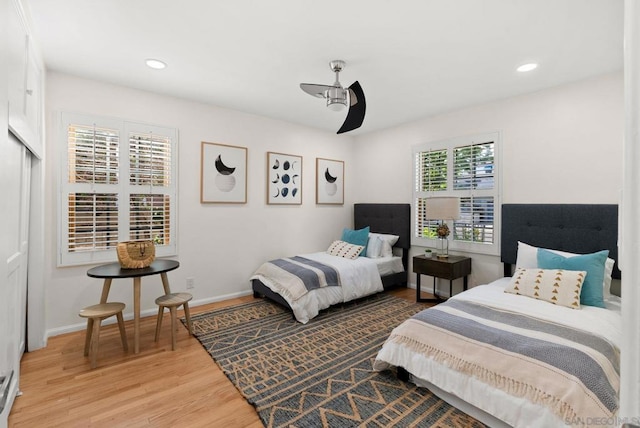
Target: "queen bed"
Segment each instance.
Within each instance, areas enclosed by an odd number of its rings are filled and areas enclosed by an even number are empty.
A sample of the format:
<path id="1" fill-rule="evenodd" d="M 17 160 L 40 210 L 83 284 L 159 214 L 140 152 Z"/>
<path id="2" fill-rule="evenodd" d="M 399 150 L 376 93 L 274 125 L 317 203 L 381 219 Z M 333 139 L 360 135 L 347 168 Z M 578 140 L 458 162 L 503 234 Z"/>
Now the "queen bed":
<path id="1" fill-rule="evenodd" d="M 504 204 L 502 210 L 501 259 L 505 268 L 505 277 L 486 285 L 477 286 L 452 298 L 447 302 L 421 312 L 395 328 L 376 357 L 374 370 L 397 368 L 399 375 L 428 388 L 453 405 L 491 426 L 547 427 L 573 425 L 614 425 L 618 404 L 619 378 L 619 349 L 621 338 L 620 298 L 610 294 L 609 289 L 621 277 L 617 265 L 617 205 Z"/>
<path id="2" fill-rule="evenodd" d="M 377 204 L 361 203 L 354 205 L 354 229 L 343 231 L 342 238 L 346 239 L 345 232 L 356 233 L 367 230 L 367 244 L 360 257 L 350 257 L 347 250 L 356 250 L 352 246 L 343 244 L 341 239 L 334 242 L 326 251 L 264 262 L 254 273 L 250 279 L 255 297 L 264 297 L 274 301 L 291 310 L 297 320 L 304 324 L 317 315 L 319 311 L 332 305 L 349 301 L 399 286 L 406 286 L 408 257 L 410 245 L 410 204 Z M 303 273 L 311 275 L 303 278 Z"/>

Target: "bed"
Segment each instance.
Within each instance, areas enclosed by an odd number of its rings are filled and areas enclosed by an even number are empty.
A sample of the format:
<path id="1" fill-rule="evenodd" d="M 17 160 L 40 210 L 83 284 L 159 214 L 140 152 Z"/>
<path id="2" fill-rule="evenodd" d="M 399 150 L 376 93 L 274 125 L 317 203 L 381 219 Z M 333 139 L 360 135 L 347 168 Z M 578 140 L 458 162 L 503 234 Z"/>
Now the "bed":
<path id="1" fill-rule="evenodd" d="M 353 260 L 328 254 L 328 250 L 266 262 L 256 270 L 250 279 L 255 297 L 264 297 L 274 301 L 289 309 L 298 321 L 305 323 L 317 315 L 319 311 L 332 305 L 352 300 L 399 286 L 406 286 L 407 278 L 408 253 L 410 248 L 410 204 L 383 204 L 359 203 L 354 205 L 354 231 L 362 230 L 368 227 L 370 233 L 369 242 L 377 237 L 386 238 L 393 236 L 392 255 L 385 257 L 358 257 Z M 289 274 L 282 271 L 288 269 L 292 262 L 297 265 L 304 263 L 305 270 L 310 267 L 314 270 L 322 269 L 322 284 L 313 286 L 306 284 L 304 288 L 300 285 L 286 287 L 289 278 L 281 276 Z M 335 276 L 336 271 L 341 286 L 326 286 Z M 315 278 L 304 281 L 315 281 Z M 330 269 L 325 271 L 327 265 Z"/>
<path id="2" fill-rule="evenodd" d="M 617 205 L 546 204 L 504 204 L 502 209 L 501 254 L 505 276 L 489 284 L 478 286 L 455 296 L 445 303 L 423 311 L 395 328 L 373 362 L 375 370 L 397 369 L 398 375 L 430 390 L 455 406 L 490 426 L 508 426 L 545 427 L 575 425 L 615 425 L 619 385 L 619 350 L 621 335 L 620 297 L 609 294 L 606 278 L 609 274 L 614 285 L 621 275 L 617 265 Z M 593 291 L 601 293 L 602 307 L 580 304 L 575 309 L 575 299 L 588 298 Z M 569 269 L 585 261 L 596 261 L 584 270 Z M 539 292 L 539 297 L 533 298 L 525 294 Z M 544 300 L 559 297 L 554 304 Z M 555 274 L 550 280 L 540 275 Z M 564 268 L 556 270 L 555 263 Z"/>

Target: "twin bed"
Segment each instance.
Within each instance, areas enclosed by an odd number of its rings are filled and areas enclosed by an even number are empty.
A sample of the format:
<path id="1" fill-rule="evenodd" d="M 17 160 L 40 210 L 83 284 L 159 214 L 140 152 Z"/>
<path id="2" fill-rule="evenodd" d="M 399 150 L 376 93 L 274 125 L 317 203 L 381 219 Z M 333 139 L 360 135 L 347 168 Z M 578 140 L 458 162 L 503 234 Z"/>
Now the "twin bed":
<path id="1" fill-rule="evenodd" d="M 614 283 L 621 276 L 617 266 L 617 207 L 609 205 L 532 205 L 506 204 L 502 209 L 501 259 L 505 265 L 505 277 L 486 285 L 477 286 L 417 315 L 395 328 L 377 356 L 374 366 L 376 370 L 395 368 L 415 383 L 428 388 L 455 406 L 491 426 L 559 427 L 564 426 L 615 425 L 619 386 L 619 349 L 621 337 L 620 299 L 608 293 L 612 279 L 607 280 L 607 266 Z M 541 265 L 547 252 L 536 247 L 578 254 L 599 254 L 595 256 L 562 255 L 557 259 L 565 263 L 586 260 L 602 271 L 602 277 L 588 265 L 586 277 L 593 274 L 596 281 L 588 285 L 601 293 L 603 306 L 572 305 L 576 295 L 588 294 L 588 289 L 575 290 L 576 284 L 561 277 L 570 273 L 564 270 L 550 281 L 538 276 L 538 272 L 554 270 Z M 535 272 L 530 284 L 520 279 L 523 272 Z M 528 297 L 527 293 L 539 293 L 538 298 Z M 607 249 L 609 261 L 600 253 Z M 568 292 L 562 302 L 563 290 Z"/>
<path id="2" fill-rule="evenodd" d="M 477 286 L 450 299 L 446 302 L 421 312 L 395 328 L 373 362 L 375 370 L 397 369 L 399 375 L 428 388 L 455 406 L 491 426 L 525 426 L 529 427 L 614 425 L 618 406 L 619 376 L 619 349 L 621 338 L 620 298 L 611 294 L 610 287 L 621 277 L 617 264 L 617 205 L 506 204 L 502 206 L 501 254 L 505 277 L 486 285 Z M 367 214 L 356 221 L 355 228 L 367 225 L 389 234 L 388 219 L 373 227 L 378 217 L 369 217 L 369 209 L 379 210 L 376 204 L 365 204 Z M 254 280 L 254 293 L 265 294 L 272 289 L 262 282 Z M 406 241 L 401 241 L 405 266 L 410 237 L 407 232 Z M 406 283 L 406 270 L 387 284 Z M 404 215 L 408 226 L 410 215 L 408 210 Z"/>
<path id="3" fill-rule="evenodd" d="M 371 248 L 367 251 L 371 257 L 364 256 L 353 259 L 328 254 L 326 251 L 270 261 L 259 267 L 251 278 L 254 297 L 266 297 L 290 309 L 298 321 L 305 323 L 317 315 L 319 311 L 332 305 L 349 301 L 399 286 L 406 286 L 407 278 L 408 253 L 410 246 L 410 204 L 354 204 L 354 230 L 362 230 L 368 228 L 371 233 L 384 239 L 393 239 L 387 254 L 371 254 Z M 312 277 L 305 281 L 316 284 L 303 284 L 297 276 L 308 272 Z M 340 280 L 340 286 L 333 286 L 336 282 Z"/>

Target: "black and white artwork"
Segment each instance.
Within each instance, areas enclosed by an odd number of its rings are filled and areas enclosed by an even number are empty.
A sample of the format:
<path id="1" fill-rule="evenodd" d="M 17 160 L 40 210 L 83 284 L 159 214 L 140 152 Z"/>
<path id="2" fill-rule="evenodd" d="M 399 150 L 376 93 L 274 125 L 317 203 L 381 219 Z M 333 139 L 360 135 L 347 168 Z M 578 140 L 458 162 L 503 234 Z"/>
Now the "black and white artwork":
<path id="1" fill-rule="evenodd" d="M 267 204 L 302 204 L 302 157 L 300 156 L 271 152 L 267 152 Z"/>
<path id="2" fill-rule="evenodd" d="M 331 204 L 340 205 L 344 204 L 344 161 L 316 158 L 316 204 Z"/>
<path id="3" fill-rule="evenodd" d="M 202 142 L 201 149 L 201 203 L 247 203 L 247 148 L 214 143 Z"/>

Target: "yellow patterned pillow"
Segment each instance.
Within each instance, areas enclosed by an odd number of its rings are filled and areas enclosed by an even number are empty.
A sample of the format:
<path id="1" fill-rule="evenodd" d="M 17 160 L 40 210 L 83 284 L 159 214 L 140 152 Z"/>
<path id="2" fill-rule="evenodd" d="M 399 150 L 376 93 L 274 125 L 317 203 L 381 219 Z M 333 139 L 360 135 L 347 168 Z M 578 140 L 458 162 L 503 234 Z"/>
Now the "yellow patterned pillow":
<path id="1" fill-rule="evenodd" d="M 364 246 L 351 244 L 344 241 L 337 240 L 333 242 L 330 246 L 327 251 L 328 254 L 345 258 L 350 259 L 356 259 L 364 248 Z"/>
<path id="2" fill-rule="evenodd" d="M 505 288 L 505 292 L 522 295 L 564 306 L 574 309 L 580 309 L 580 295 L 583 283 L 586 276 L 586 271 L 575 271 L 558 269 L 520 268 L 515 271 L 509 285 Z"/>

